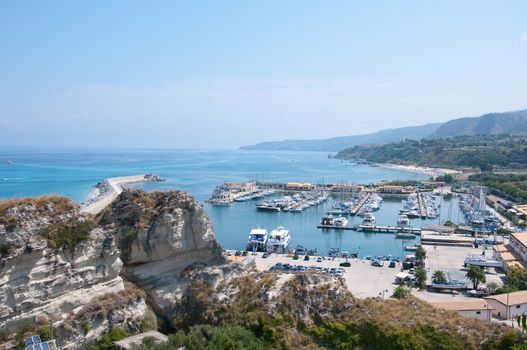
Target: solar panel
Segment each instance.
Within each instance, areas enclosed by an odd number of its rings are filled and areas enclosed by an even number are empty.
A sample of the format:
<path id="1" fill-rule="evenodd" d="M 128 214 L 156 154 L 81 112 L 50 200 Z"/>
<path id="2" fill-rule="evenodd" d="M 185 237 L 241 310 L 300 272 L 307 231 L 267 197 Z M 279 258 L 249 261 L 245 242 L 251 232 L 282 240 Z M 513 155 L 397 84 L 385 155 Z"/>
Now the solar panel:
<path id="1" fill-rule="evenodd" d="M 33 342 L 34 344 L 41 343 L 41 340 L 39 335 L 36 335 L 31 338 L 33 338 Z"/>
<path id="2" fill-rule="evenodd" d="M 32 345 L 28 346 L 27 345 L 26 350 L 34 350 Z"/>
<path id="3" fill-rule="evenodd" d="M 43 350 L 41 346 L 41 343 L 37 344 L 36 344 L 33 346 L 35 350 Z"/>
<path id="4" fill-rule="evenodd" d="M 40 345 L 42 345 L 42 349 L 45 350 L 49 350 L 49 343 L 47 342 L 45 342 Z"/>
<path id="5" fill-rule="evenodd" d="M 26 338 L 25 341 L 26 345 L 28 345 L 28 346 L 33 344 L 33 340 L 32 337 L 28 337 L 30 338 Z"/>

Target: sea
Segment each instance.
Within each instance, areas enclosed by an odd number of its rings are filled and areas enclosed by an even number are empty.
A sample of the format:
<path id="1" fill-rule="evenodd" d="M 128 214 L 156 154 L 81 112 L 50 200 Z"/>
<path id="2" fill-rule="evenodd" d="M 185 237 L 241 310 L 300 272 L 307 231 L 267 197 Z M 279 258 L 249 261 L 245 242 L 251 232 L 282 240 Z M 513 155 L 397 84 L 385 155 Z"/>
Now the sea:
<path id="1" fill-rule="evenodd" d="M 106 178 L 151 173 L 164 177 L 167 181 L 138 185 L 146 191 L 175 189 L 187 191 L 202 203 L 212 222 L 217 239 L 227 249 L 244 249 L 251 229 L 259 227 L 269 230 L 282 226 L 290 230 L 292 238 L 291 246 L 302 245 L 307 248 L 316 248 L 321 255 L 327 254 L 330 248 L 357 253 L 361 256 L 391 255 L 395 258 L 405 256 L 404 247 L 417 242 L 397 239 L 391 234 L 316 229 L 321 218 L 334 204 L 333 199 L 319 206 L 307 209 L 300 213 L 256 211 L 255 201 L 233 203 L 230 207 L 213 207 L 205 202 L 211 195 L 215 187 L 225 181 L 244 181 L 255 180 L 277 182 L 300 182 L 321 183 L 372 184 L 384 180 L 423 180 L 429 177 L 419 173 L 402 171 L 374 165 L 360 164 L 329 158 L 328 153 L 316 152 L 225 150 L 142 150 L 20 149 L 0 148 L 0 199 L 56 194 L 66 196 L 81 204 L 96 184 Z M 419 227 L 437 226 L 440 222 L 448 219 L 459 223 L 465 219 L 460 212 L 457 198 L 443 200 L 440 219 L 412 219 L 412 226 Z M 375 213 L 378 225 L 395 225 L 403 202 L 396 200 L 384 200 L 380 210 Z M 360 224 L 360 217 L 351 219 L 351 224 Z"/>

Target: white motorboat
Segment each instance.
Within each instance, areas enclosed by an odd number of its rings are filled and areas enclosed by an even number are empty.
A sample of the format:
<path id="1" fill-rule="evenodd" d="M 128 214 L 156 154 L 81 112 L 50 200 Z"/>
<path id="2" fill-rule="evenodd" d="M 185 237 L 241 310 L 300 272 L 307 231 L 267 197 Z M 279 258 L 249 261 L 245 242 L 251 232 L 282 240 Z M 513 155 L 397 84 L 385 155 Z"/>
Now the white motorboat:
<path id="1" fill-rule="evenodd" d="M 398 219 L 397 224 L 398 227 L 409 227 L 410 225 L 410 221 L 407 215 L 403 214 L 401 214 Z"/>
<path id="2" fill-rule="evenodd" d="M 253 228 L 250 232 L 247 245 L 247 251 L 265 251 L 266 249 L 266 245 L 268 241 L 268 233 L 266 229 L 257 228 Z"/>
<path id="3" fill-rule="evenodd" d="M 272 230 L 267 241 L 267 252 L 283 253 L 287 251 L 286 250 L 291 240 L 290 231 L 281 226 L 276 229 Z"/>
<path id="4" fill-rule="evenodd" d="M 347 218 L 340 216 L 336 218 L 335 218 L 333 222 L 334 226 L 341 227 L 347 227 L 349 222 Z"/>

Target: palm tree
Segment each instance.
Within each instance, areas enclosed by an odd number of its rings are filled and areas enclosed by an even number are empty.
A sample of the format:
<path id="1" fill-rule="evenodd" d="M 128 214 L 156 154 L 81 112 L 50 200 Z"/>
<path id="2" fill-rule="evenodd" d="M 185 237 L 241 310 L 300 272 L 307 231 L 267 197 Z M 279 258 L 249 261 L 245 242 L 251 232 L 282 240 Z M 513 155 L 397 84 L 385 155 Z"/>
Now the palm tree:
<path id="1" fill-rule="evenodd" d="M 424 261 L 426 259 L 427 255 L 426 250 L 421 246 L 419 246 L 416 251 L 415 255 L 417 260 L 420 261 Z"/>
<path id="2" fill-rule="evenodd" d="M 485 272 L 482 267 L 471 265 L 468 270 L 466 274 L 466 276 L 473 284 L 473 289 L 477 289 L 480 282 L 484 282 L 486 281 L 486 277 Z"/>
<path id="3" fill-rule="evenodd" d="M 447 279 L 444 272 L 440 270 L 436 270 L 433 275 L 432 277 L 432 281 L 436 283 L 446 283 L 447 281 Z"/>
<path id="4" fill-rule="evenodd" d="M 425 269 L 422 267 L 418 267 L 415 271 L 415 277 L 417 281 L 420 288 L 422 289 L 426 287 L 427 274 Z"/>

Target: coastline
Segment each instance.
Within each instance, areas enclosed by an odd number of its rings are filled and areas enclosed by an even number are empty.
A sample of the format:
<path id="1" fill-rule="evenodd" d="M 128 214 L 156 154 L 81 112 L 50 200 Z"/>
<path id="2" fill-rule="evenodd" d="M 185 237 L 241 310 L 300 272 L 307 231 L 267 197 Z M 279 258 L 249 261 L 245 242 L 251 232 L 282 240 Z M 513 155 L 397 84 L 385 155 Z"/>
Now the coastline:
<path id="1" fill-rule="evenodd" d="M 377 165 L 381 167 L 397 170 L 417 173 L 429 175 L 435 177 L 442 176 L 448 174 L 452 175 L 457 174 L 462 172 L 457 170 L 452 169 L 442 168 L 437 168 L 427 167 L 412 165 L 403 165 L 387 163 L 378 163 Z"/>
<path id="2" fill-rule="evenodd" d="M 123 190 L 127 185 L 136 183 L 165 181 L 164 179 L 156 175 L 148 174 L 144 174 L 140 175 L 126 176 L 120 177 L 108 178 L 98 183 L 88 195 L 85 202 L 81 206 L 81 210 L 82 212 L 94 215 L 98 213 L 113 201 Z"/>

